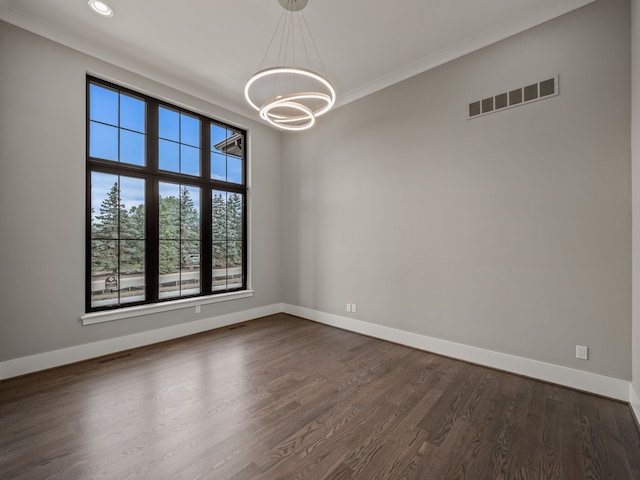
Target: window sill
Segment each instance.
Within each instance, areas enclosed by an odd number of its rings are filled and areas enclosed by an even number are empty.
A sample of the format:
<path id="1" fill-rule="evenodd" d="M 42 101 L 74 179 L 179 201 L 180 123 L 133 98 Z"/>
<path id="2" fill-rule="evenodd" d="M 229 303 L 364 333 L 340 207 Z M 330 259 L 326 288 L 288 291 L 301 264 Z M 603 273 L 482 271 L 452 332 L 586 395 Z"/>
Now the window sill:
<path id="1" fill-rule="evenodd" d="M 208 304 L 217 303 L 251 297 L 255 294 L 253 290 L 244 290 L 240 291 L 201 297 L 197 297 L 157 303 L 153 304 L 124 308 L 111 311 L 105 311 L 86 313 L 80 317 L 82 325 L 88 325 L 135 317 L 181 309 Z"/>

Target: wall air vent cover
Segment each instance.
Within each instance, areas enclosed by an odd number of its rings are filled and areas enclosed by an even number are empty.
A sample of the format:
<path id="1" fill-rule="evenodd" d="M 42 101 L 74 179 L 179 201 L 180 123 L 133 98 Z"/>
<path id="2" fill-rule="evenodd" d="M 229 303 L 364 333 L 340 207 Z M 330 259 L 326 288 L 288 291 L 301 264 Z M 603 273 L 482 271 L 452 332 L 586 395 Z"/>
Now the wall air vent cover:
<path id="1" fill-rule="evenodd" d="M 467 115 L 469 119 L 504 110 L 513 107 L 527 104 L 536 101 L 559 95 L 558 85 L 559 75 L 554 76 L 554 77 L 505 92 L 500 93 L 494 96 L 485 98 L 468 103 Z"/>

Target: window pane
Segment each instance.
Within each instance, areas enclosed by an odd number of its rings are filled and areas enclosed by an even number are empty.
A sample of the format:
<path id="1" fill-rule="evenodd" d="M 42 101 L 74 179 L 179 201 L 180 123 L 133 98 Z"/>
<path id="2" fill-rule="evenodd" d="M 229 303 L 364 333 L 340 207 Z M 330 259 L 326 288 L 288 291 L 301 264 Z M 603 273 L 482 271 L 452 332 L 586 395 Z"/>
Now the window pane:
<path id="1" fill-rule="evenodd" d="M 211 179 L 220 180 L 238 184 L 243 184 L 244 135 L 240 132 L 230 130 L 215 124 L 211 124 L 210 128 L 211 140 Z"/>
<path id="2" fill-rule="evenodd" d="M 145 165 L 145 132 L 146 128 L 145 113 L 145 100 L 124 94 L 112 89 L 90 83 L 90 125 L 89 148 L 91 157 L 122 162 L 141 166 Z"/>
<path id="3" fill-rule="evenodd" d="M 226 242 L 214 242 L 212 245 L 212 290 L 217 291 L 226 289 L 227 265 Z"/>
<path id="4" fill-rule="evenodd" d="M 160 135 L 161 139 L 159 145 L 159 163 L 160 169 L 173 172 L 177 172 L 200 177 L 201 168 L 200 141 L 200 122 L 198 118 L 161 107 L 160 112 Z"/>
<path id="5" fill-rule="evenodd" d="M 118 230 L 119 208 L 118 176 L 93 172 L 91 186 L 91 236 L 91 298 L 92 306 L 104 306 L 118 303 Z"/>
<path id="6" fill-rule="evenodd" d="M 91 229 L 92 239 L 104 239 L 117 240 L 119 228 L 119 176 L 100 173 L 96 172 L 92 172 L 91 183 L 91 197 L 92 201 L 91 208 L 92 220 Z"/>
<path id="7" fill-rule="evenodd" d="M 242 242 L 236 241 L 227 242 L 227 267 L 237 267 L 242 265 L 243 256 L 242 253 Z"/>
<path id="8" fill-rule="evenodd" d="M 107 306 L 127 302 L 145 301 L 144 278 L 145 245 L 144 204 L 145 180 L 131 177 L 92 172 L 91 183 L 91 297 L 92 307 Z"/>
<path id="9" fill-rule="evenodd" d="M 199 119 L 185 114 L 181 114 L 180 117 L 181 124 L 180 135 L 180 142 L 184 144 L 190 145 L 196 147 L 200 147 L 200 121 Z"/>
<path id="10" fill-rule="evenodd" d="M 120 94 L 120 127 L 126 129 L 142 133 L 146 132 L 145 123 L 145 101 L 125 94 Z"/>
<path id="11" fill-rule="evenodd" d="M 230 133 L 227 129 L 221 126 L 212 123 L 210 127 L 210 139 L 211 151 L 214 153 L 224 153 L 224 143 Z"/>
<path id="12" fill-rule="evenodd" d="M 230 132 L 231 134 L 224 143 L 223 152 L 229 156 L 233 156 L 239 158 L 243 158 L 244 139 L 243 134 L 236 132 Z"/>
<path id="13" fill-rule="evenodd" d="M 180 193 L 180 186 L 177 184 L 159 183 L 159 238 L 163 240 L 174 240 L 178 241 L 180 238 L 180 207 L 179 203 Z M 174 264 L 178 264 L 177 257 Z"/>
<path id="14" fill-rule="evenodd" d="M 226 156 L 212 153 L 211 156 L 211 178 L 217 180 L 226 181 L 227 174 L 226 169 Z"/>
<path id="15" fill-rule="evenodd" d="M 184 241 L 181 249 L 182 257 L 181 280 L 181 295 L 194 295 L 200 293 L 200 241 Z"/>
<path id="16" fill-rule="evenodd" d="M 238 184 L 244 184 L 243 174 L 244 152 L 243 154 L 244 142 L 244 135 L 240 132 L 231 130 L 212 123 L 210 127 L 211 143 L 211 179 L 220 180 Z"/>
<path id="17" fill-rule="evenodd" d="M 226 230 L 227 218 L 226 206 L 227 200 L 227 193 L 222 191 L 212 191 L 212 240 L 215 242 L 227 242 L 227 234 Z"/>
<path id="18" fill-rule="evenodd" d="M 212 290 L 217 291 L 242 288 L 244 284 L 244 279 L 242 257 L 242 242 L 214 242 L 212 246 L 213 256 L 212 283 Z"/>
<path id="19" fill-rule="evenodd" d="M 117 240 L 91 240 L 91 307 L 97 307 L 118 304 L 118 296 Z"/>
<path id="20" fill-rule="evenodd" d="M 194 295 L 200 293 L 200 188 L 182 186 L 181 191 L 181 237 L 182 241 L 181 246 L 182 272 L 181 279 L 181 295 Z"/>
<path id="21" fill-rule="evenodd" d="M 120 161 L 126 163 L 143 166 L 145 162 L 145 135 L 125 130 L 120 130 Z"/>
<path id="22" fill-rule="evenodd" d="M 93 157 L 108 160 L 118 161 L 118 128 L 91 121 L 90 126 L 90 156 Z"/>
<path id="23" fill-rule="evenodd" d="M 161 240 L 159 244 L 160 248 L 160 265 L 161 283 L 163 283 L 168 279 L 163 280 L 161 275 L 171 275 L 175 273 L 179 273 L 180 263 L 180 245 L 179 241 L 169 241 Z M 174 281 L 178 281 L 177 277 L 168 280 Z"/>
<path id="24" fill-rule="evenodd" d="M 213 269 L 226 269 L 227 261 L 226 242 L 213 242 L 212 246 L 213 250 Z"/>
<path id="25" fill-rule="evenodd" d="M 200 263 L 200 251 L 199 242 L 192 243 L 188 242 L 183 242 L 184 244 L 182 248 L 182 262 L 183 266 L 190 267 L 199 267 Z"/>
<path id="26" fill-rule="evenodd" d="M 165 183 L 159 183 L 160 200 L 160 285 L 159 294 L 161 298 L 176 296 L 194 295 L 200 293 L 200 188 L 191 186 Z"/>
<path id="27" fill-rule="evenodd" d="M 165 298 L 179 296 L 180 292 L 180 241 L 167 241 L 161 240 L 159 243 L 159 264 L 160 268 L 159 283 L 159 298 Z"/>
<path id="28" fill-rule="evenodd" d="M 144 240 L 120 240 L 120 275 L 136 275 L 143 271 L 144 271 Z M 130 284 L 129 287 L 144 285 L 144 281 L 140 284 L 136 285 Z M 121 290 L 125 286 L 121 284 L 120 286 Z"/>
<path id="29" fill-rule="evenodd" d="M 180 212 L 181 216 L 181 240 L 200 240 L 200 189 L 196 187 L 185 187 L 183 186 L 181 190 Z"/>
<path id="30" fill-rule="evenodd" d="M 163 140 L 159 140 L 159 169 L 174 172 L 179 172 L 180 168 L 180 155 L 179 144 L 174 142 Z"/>
<path id="31" fill-rule="evenodd" d="M 92 274 L 102 276 L 118 275 L 118 259 L 117 240 L 104 240 L 96 239 L 92 241 Z"/>
<path id="32" fill-rule="evenodd" d="M 93 84 L 90 84 L 90 119 L 99 122 L 109 124 L 114 126 L 118 126 L 118 92 L 114 90 Z"/>
<path id="33" fill-rule="evenodd" d="M 226 226 L 227 232 L 226 231 L 227 241 L 237 241 L 242 239 L 243 213 L 243 200 L 242 195 L 234 193 L 227 194 L 226 216 L 227 224 Z"/>
<path id="34" fill-rule="evenodd" d="M 120 272 L 119 281 L 120 303 L 127 303 L 145 301 L 145 279 L 144 275 L 145 271 L 144 265 L 145 251 L 145 244 L 144 240 L 120 240 Z"/>
<path id="35" fill-rule="evenodd" d="M 201 175 L 200 174 L 200 149 L 185 145 L 181 145 L 181 167 L 180 169 L 181 173 L 197 176 Z"/>
<path id="36" fill-rule="evenodd" d="M 243 180 L 242 163 L 243 165 L 242 159 L 237 157 L 229 156 L 227 159 L 227 181 L 238 184 L 243 184 Z"/>
<path id="37" fill-rule="evenodd" d="M 243 248 L 243 232 L 244 196 L 240 194 L 221 191 L 212 191 L 212 198 L 212 290 L 217 291 L 240 288 L 244 285 L 243 262 L 244 255 Z"/>
<path id="38" fill-rule="evenodd" d="M 120 176 L 120 202 L 122 206 L 122 210 L 120 214 L 120 232 L 121 238 L 145 240 L 145 180 L 136 178 Z"/>
<path id="39" fill-rule="evenodd" d="M 243 275 L 242 252 L 242 242 L 229 242 L 227 249 L 228 249 L 227 287 L 229 289 L 235 289 L 243 287 Z"/>
<path id="40" fill-rule="evenodd" d="M 178 142 L 180 141 L 180 121 L 178 112 L 164 107 L 159 107 L 159 136 L 164 139 L 171 140 Z"/>
<path id="41" fill-rule="evenodd" d="M 244 210 L 243 203 L 244 195 L 215 190 L 212 194 L 212 283 L 212 289 L 216 291 L 239 288 L 243 287 L 243 216 Z"/>

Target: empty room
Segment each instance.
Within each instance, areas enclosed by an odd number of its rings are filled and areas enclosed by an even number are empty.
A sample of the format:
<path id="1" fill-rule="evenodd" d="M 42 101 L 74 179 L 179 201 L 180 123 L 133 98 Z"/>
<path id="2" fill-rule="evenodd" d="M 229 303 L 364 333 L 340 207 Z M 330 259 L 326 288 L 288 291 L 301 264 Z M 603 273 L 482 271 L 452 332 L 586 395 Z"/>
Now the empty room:
<path id="1" fill-rule="evenodd" d="M 231 479 L 235 480 L 318 479 L 640 479 L 640 0 L 507 0 L 473 1 L 203 0 L 184 2 L 149 0 L 0 0 L 0 479 Z"/>

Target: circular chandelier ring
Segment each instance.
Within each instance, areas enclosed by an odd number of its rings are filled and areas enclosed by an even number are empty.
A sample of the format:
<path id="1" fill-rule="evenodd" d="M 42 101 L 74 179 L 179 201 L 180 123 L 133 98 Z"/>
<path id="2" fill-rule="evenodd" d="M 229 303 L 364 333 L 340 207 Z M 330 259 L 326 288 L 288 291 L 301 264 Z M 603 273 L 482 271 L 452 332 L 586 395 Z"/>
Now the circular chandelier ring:
<path id="1" fill-rule="evenodd" d="M 316 119 L 312 111 L 304 105 L 290 101 L 275 101 L 265 104 L 260 110 L 260 117 L 276 127 L 287 130 L 296 131 L 305 130 L 312 127 L 315 123 Z M 297 117 L 301 120 L 307 119 L 307 123 L 295 126 L 284 124 L 277 120 L 274 120 L 273 116 L 270 112 L 272 109 L 282 107 L 291 108 L 305 114 Z"/>
<path id="2" fill-rule="evenodd" d="M 325 106 L 317 111 L 313 111 L 308 107 L 312 112 L 315 117 L 317 117 L 328 111 L 330 103 L 330 97 L 324 93 L 312 92 L 303 92 L 301 93 L 285 95 L 274 100 L 268 102 L 261 107 L 261 111 L 267 105 L 270 109 L 275 107 L 280 106 L 284 103 L 293 102 L 300 105 L 305 105 L 296 100 L 321 100 L 325 102 Z M 293 123 L 302 120 L 308 116 L 306 114 L 301 116 L 286 116 L 269 113 L 270 117 L 279 123 Z"/>
<path id="3" fill-rule="evenodd" d="M 269 76 L 281 74 L 288 74 L 304 76 L 315 80 L 322 84 L 327 89 L 329 100 L 324 108 L 315 113 L 314 116 L 319 116 L 325 113 L 332 108 L 336 100 L 336 95 L 335 90 L 329 81 L 320 75 L 310 70 L 297 67 L 285 66 L 272 67 L 258 71 L 248 81 L 245 86 L 244 92 L 246 100 L 255 110 L 260 111 L 263 107 L 258 106 L 251 98 L 251 87 L 254 83 L 262 78 Z M 296 95 L 295 93 L 290 95 Z"/>

